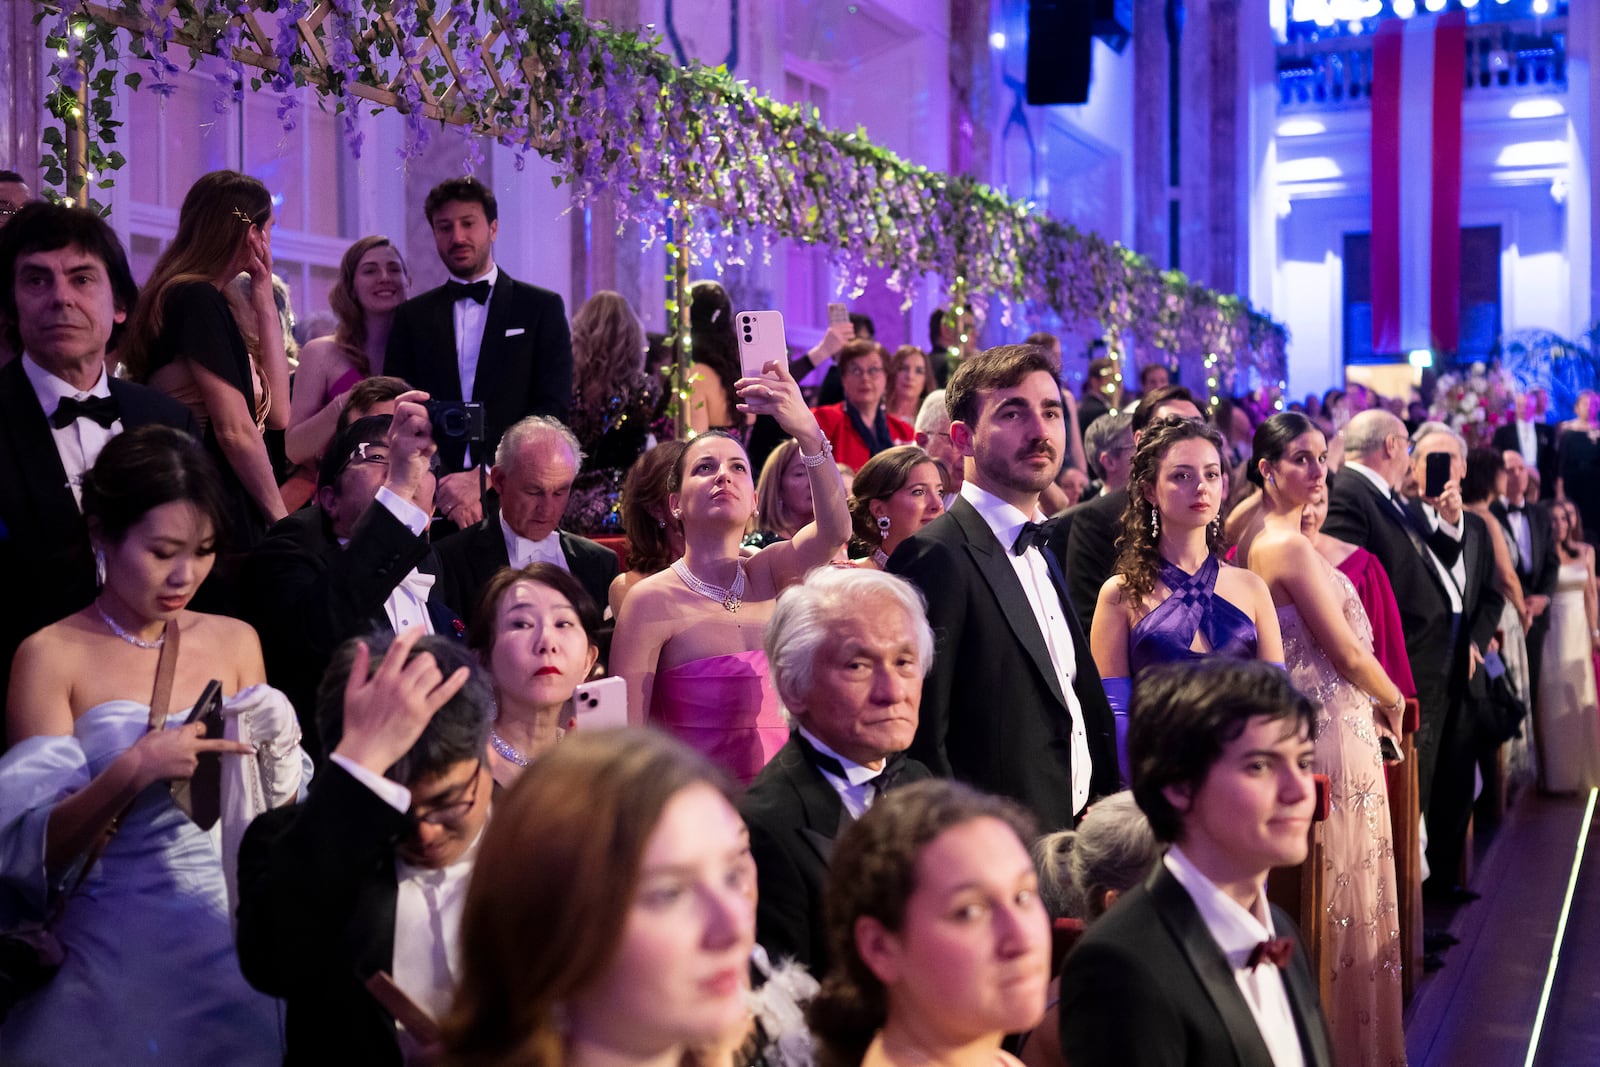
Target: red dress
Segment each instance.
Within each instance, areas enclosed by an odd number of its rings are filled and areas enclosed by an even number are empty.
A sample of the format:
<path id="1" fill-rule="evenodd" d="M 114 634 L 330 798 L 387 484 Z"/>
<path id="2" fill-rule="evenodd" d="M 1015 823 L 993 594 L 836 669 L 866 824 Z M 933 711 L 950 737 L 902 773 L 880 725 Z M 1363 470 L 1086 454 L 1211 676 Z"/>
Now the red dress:
<path id="1" fill-rule="evenodd" d="M 857 471 L 872 455 L 869 447 L 856 430 L 844 402 L 812 409 L 821 431 L 832 447 L 836 461 Z M 891 414 L 886 414 L 891 442 L 896 445 L 915 443 L 915 433 L 912 425 Z"/>
<path id="2" fill-rule="evenodd" d="M 1402 623 L 1389 579 L 1378 559 L 1364 548 L 1357 547 L 1338 567 L 1353 584 L 1373 630 L 1373 654 L 1406 698 L 1414 698 L 1417 692 L 1405 644 Z"/>

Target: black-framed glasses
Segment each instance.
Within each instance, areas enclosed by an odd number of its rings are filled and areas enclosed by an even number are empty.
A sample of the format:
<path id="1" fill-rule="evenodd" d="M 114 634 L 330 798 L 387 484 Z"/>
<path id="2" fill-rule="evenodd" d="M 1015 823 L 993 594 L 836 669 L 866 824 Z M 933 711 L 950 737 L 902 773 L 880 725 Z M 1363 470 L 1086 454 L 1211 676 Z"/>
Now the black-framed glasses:
<path id="1" fill-rule="evenodd" d="M 408 815 L 413 825 L 423 823 L 436 826 L 452 824 L 465 817 L 475 805 L 477 792 L 483 777 L 484 764 L 478 763 L 471 782 L 461 787 L 464 792 L 457 800 L 425 809 L 413 809 Z"/>

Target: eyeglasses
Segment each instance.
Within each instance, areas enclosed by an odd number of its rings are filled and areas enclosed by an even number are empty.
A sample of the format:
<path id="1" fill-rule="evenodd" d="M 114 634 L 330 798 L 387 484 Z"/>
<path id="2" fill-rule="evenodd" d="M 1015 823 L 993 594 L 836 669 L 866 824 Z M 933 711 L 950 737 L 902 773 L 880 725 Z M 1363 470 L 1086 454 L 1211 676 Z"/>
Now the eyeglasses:
<path id="1" fill-rule="evenodd" d="M 1398 438 L 1404 442 L 1407 455 L 1414 453 L 1414 443 L 1404 434 L 1391 434 L 1388 439 Z"/>
<path id="2" fill-rule="evenodd" d="M 390 460 L 386 443 L 374 442 L 361 442 L 352 451 L 340 471 L 342 472 L 356 466 L 370 466 L 387 470 Z M 429 459 L 429 470 L 436 472 L 440 467 L 441 461 L 438 454 L 434 453 Z"/>
<path id="3" fill-rule="evenodd" d="M 860 378 L 882 378 L 885 374 L 884 369 L 880 366 L 869 367 L 858 364 L 853 364 L 843 372 L 848 376 Z"/>
<path id="4" fill-rule="evenodd" d="M 468 814 L 475 804 L 476 796 L 483 774 L 484 766 L 480 763 L 476 767 L 472 780 L 465 788 L 466 792 L 459 800 L 427 809 L 413 809 L 408 816 L 413 824 L 448 825 L 457 822 Z"/>

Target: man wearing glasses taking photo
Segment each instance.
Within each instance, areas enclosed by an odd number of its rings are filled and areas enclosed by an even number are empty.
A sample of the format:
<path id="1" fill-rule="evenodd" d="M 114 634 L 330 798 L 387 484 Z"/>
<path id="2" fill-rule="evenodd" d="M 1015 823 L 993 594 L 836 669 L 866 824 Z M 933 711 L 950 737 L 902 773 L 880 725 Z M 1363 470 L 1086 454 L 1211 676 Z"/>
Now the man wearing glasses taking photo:
<path id="1" fill-rule="evenodd" d="M 252 986 L 287 1000 L 287 1063 L 401 1064 L 409 1053 L 428 1052 L 426 1026 L 406 1031 L 368 989 L 375 975 L 405 1007 L 439 1019 L 448 1009 L 458 963 L 458 934 L 471 867 L 489 813 L 493 784 L 482 762 L 493 712 L 492 688 L 464 643 L 411 628 L 394 637 L 384 634 L 349 641 L 336 652 L 318 693 L 317 719 L 331 754 L 304 803 L 276 810 L 252 823 L 240 847 L 238 937 L 241 968 Z"/>
<path id="2" fill-rule="evenodd" d="M 323 457 L 314 504 L 278 522 L 246 560 L 241 601 L 248 619 L 261 635 L 269 680 L 289 696 L 301 720 L 306 748 L 320 767 L 323 750 L 313 719 L 318 684 L 334 650 L 348 638 L 375 633 L 396 634 L 415 627 L 455 639 L 463 635 L 454 606 L 439 602 L 436 559 L 427 537 L 428 518 L 433 508 L 435 448 L 424 393 L 412 392 L 398 397 L 394 416 L 376 415 L 358 419 L 337 436 Z"/>

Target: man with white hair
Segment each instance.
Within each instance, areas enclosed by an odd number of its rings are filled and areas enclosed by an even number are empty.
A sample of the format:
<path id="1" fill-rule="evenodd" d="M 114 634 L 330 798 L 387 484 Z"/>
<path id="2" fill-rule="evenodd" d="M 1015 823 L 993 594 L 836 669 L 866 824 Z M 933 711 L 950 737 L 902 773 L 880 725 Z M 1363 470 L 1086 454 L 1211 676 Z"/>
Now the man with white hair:
<path id="1" fill-rule="evenodd" d="M 609 586 L 619 569 L 617 554 L 596 542 L 558 529 L 584 456 L 576 436 L 563 424 L 551 416 L 529 416 L 510 426 L 498 444 L 488 480 L 499 498 L 499 509 L 475 525 L 441 540 L 437 547 L 446 602 L 469 614 L 474 611 L 482 588 L 495 573 L 505 566 L 521 568 L 536 562 L 548 562 L 574 575 L 602 611 L 607 603 Z"/>
<path id="2" fill-rule="evenodd" d="M 949 431 L 951 417 L 945 405 L 945 389 L 931 391 L 925 398 L 914 423 L 916 443 L 944 468 L 948 477 L 948 491 L 943 498 L 944 509 L 948 510 L 955 500 L 964 481 L 964 460 L 952 442 Z"/>
<path id="3" fill-rule="evenodd" d="M 789 740 L 753 781 L 739 805 L 749 830 L 758 873 L 757 939 L 773 958 L 794 958 L 820 978 L 828 970 L 829 958 L 822 912 L 823 886 L 835 837 L 888 789 L 931 776 L 925 766 L 902 755 L 917 733 L 923 680 L 933 660 L 933 638 L 920 591 L 906 580 L 874 569 L 819 568 L 780 596 L 764 637 L 773 684 L 794 727 Z"/>

